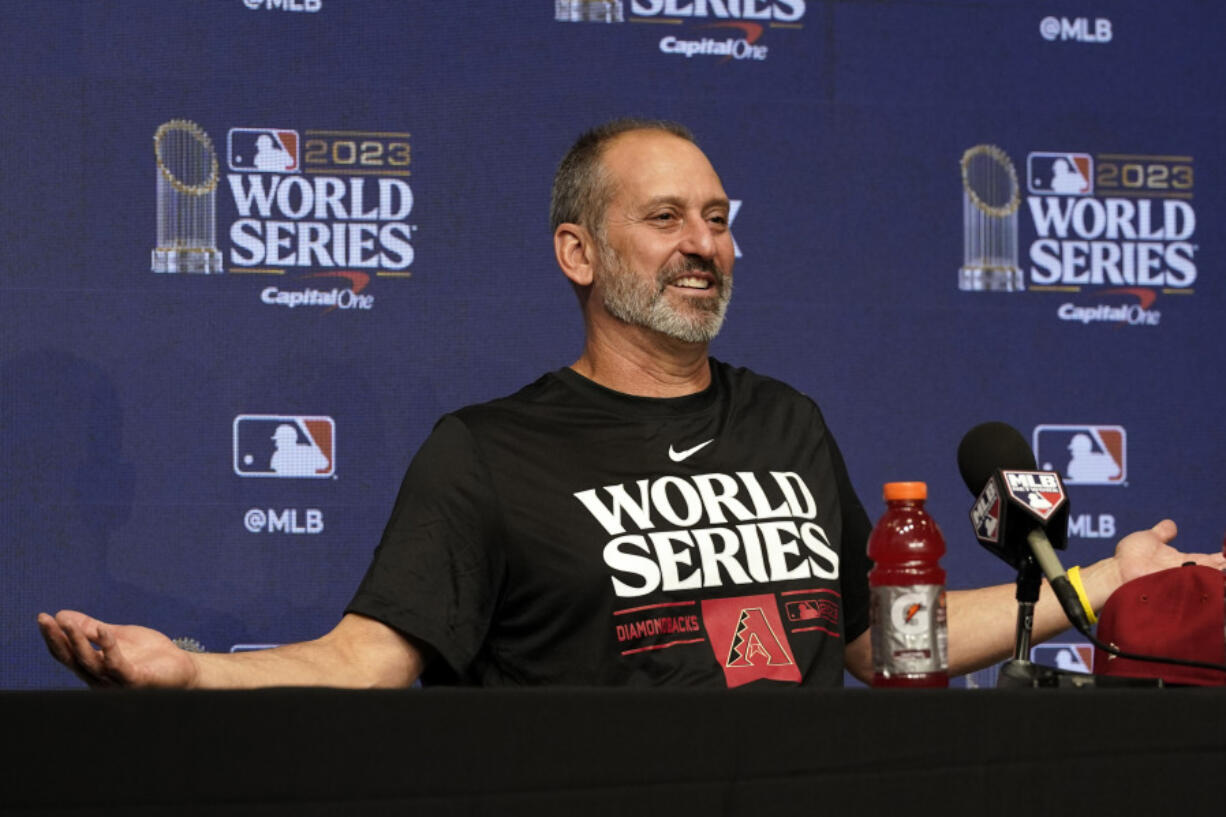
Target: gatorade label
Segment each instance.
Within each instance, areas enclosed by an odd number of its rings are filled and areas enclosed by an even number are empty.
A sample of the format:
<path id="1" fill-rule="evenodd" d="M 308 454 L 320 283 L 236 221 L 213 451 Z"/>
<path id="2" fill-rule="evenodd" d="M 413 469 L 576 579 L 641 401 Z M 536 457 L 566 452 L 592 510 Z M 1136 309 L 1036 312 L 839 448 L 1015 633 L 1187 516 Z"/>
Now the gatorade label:
<path id="1" fill-rule="evenodd" d="M 871 615 L 871 637 L 874 668 L 877 673 L 887 676 L 925 674 L 945 671 L 947 667 L 947 639 L 945 589 L 939 585 L 909 585 L 905 586 L 880 586 L 872 588 Z"/>

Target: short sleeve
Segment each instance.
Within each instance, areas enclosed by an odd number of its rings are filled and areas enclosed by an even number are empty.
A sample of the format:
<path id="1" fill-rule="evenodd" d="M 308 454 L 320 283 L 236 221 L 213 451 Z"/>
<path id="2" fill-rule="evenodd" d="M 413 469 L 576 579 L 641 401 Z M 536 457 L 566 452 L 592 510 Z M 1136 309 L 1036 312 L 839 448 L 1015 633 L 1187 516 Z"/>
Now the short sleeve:
<path id="1" fill-rule="evenodd" d="M 868 573 L 872 565 L 867 555 L 867 543 L 871 530 L 871 522 L 851 483 L 841 452 L 831 435 L 830 449 L 842 519 L 841 563 L 840 577 L 844 612 L 844 642 L 849 644 L 869 628 L 869 598 Z"/>
<path id="2" fill-rule="evenodd" d="M 446 665 L 439 667 L 436 660 L 427 669 L 425 680 L 462 677 L 485 640 L 504 570 L 497 499 L 469 428 L 454 415 L 443 417 L 410 463 L 393 510 L 372 561 L 347 611 L 371 617 L 431 646 Z"/>

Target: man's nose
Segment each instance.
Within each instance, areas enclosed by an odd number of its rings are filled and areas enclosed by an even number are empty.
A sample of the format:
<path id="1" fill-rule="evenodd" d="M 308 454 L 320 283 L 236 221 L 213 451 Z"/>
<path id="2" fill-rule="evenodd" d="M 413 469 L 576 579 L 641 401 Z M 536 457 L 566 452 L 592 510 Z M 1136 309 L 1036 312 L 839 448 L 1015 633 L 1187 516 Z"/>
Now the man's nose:
<path id="1" fill-rule="evenodd" d="M 717 241 L 714 229 L 704 218 L 699 217 L 687 220 L 681 243 L 678 248 L 683 254 L 694 255 L 709 259 L 714 257 L 716 253 Z"/>

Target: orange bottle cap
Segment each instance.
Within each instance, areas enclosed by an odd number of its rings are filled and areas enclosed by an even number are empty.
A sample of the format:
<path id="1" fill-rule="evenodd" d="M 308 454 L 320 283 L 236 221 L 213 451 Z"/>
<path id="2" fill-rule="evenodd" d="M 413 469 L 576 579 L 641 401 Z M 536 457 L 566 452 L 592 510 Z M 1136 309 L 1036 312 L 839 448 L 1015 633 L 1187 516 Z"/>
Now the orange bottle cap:
<path id="1" fill-rule="evenodd" d="M 893 482 L 885 483 L 883 493 L 885 501 L 898 500 L 927 500 L 927 487 L 925 482 L 915 481 L 909 482 Z"/>

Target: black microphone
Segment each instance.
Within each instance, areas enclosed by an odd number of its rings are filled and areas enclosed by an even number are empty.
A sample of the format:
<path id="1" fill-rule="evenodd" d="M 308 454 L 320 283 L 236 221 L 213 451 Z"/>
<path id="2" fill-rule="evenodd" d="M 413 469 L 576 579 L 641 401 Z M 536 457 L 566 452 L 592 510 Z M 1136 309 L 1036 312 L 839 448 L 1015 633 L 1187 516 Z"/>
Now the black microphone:
<path id="1" fill-rule="evenodd" d="M 1063 549 L 1067 535 L 1068 501 L 1058 473 L 1037 470 L 1035 459 L 1026 441 L 1016 429 L 1002 422 L 987 422 L 972 428 L 963 438 L 958 449 L 958 466 L 964 481 L 976 500 L 969 513 L 977 538 L 983 546 L 1020 570 L 1029 555 L 1033 555 L 1070 621 L 1079 631 L 1088 634 L 1091 626 L 1080 599 L 1055 553 L 1055 548 Z"/>

